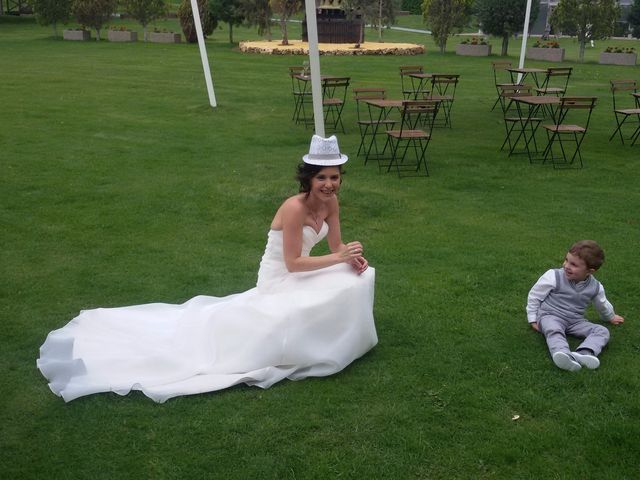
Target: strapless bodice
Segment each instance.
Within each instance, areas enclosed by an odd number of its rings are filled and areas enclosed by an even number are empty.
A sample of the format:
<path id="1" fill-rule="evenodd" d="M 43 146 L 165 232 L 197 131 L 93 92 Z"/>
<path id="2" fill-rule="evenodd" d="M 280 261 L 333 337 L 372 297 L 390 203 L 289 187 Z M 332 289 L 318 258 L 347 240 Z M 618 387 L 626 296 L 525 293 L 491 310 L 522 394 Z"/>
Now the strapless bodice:
<path id="1" fill-rule="evenodd" d="M 281 281 L 283 277 L 289 274 L 284 261 L 283 244 L 283 231 L 271 229 L 268 234 L 268 239 L 264 254 L 261 261 L 258 276 L 257 286 L 263 290 L 268 290 Z M 303 226 L 302 235 L 302 243 L 301 256 L 308 256 L 315 245 L 325 238 L 328 232 L 328 224 L 324 221 L 318 233 L 314 228 L 307 225 Z"/>

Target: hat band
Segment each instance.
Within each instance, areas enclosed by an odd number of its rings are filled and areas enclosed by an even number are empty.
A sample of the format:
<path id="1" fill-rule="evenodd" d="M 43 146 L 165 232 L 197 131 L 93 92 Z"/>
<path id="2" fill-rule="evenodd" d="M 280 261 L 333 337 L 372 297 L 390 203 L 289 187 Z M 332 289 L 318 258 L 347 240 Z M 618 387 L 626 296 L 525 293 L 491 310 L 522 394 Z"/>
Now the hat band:
<path id="1" fill-rule="evenodd" d="M 340 154 L 313 154 L 309 153 L 307 156 L 308 159 L 313 160 L 339 160 L 342 158 Z"/>

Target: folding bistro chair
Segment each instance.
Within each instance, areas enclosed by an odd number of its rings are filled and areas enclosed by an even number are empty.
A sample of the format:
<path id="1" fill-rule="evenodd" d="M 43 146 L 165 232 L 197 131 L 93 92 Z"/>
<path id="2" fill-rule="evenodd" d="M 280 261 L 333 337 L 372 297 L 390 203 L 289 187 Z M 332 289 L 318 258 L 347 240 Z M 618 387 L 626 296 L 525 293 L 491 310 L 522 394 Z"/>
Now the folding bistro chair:
<path id="1" fill-rule="evenodd" d="M 501 105 L 502 111 L 506 115 L 511 108 L 514 98 L 521 96 L 529 96 L 534 95 L 532 86 L 523 84 L 501 84 L 498 89 L 498 99 Z"/>
<path id="2" fill-rule="evenodd" d="M 442 126 L 447 126 L 451 129 L 451 112 L 453 103 L 455 98 L 455 94 L 460 75 L 456 74 L 433 74 L 431 78 L 431 92 L 428 98 L 432 100 L 439 100 L 442 102 L 441 107 L 443 112 L 444 118 L 442 122 Z"/>
<path id="3" fill-rule="evenodd" d="M 598 97 L 561 97 L 557 117 L 557 123 L 554 125 L 543 125 L 547 132 L 547 136 L 549 141 L 544 153 L 544 161 L 551 159 L 555 168 L 582 168 L 583 164 L 580 148 L 588 129 L 592 112 Z M 553 150 L 555 142 L 559 144 L 561 156 L 555 156 Z M 581 165 L 578 167 L 573 167 L 573 163 L 577 156 Z M 573 154 L 569 157 L 570 152 L 569 147 L 572 143 L 574 146 Z M 584 126 L 573 123 L 569 123 L 577 120 L 581 121 Z"/>
<path id="4" fill-rule="evenodd" d="M 551 67 L 547 69 L 542 85 L 536 89 L 537 95 L 553 95 L 560 96 L 565 94 L 567 89 L 570 76 L 572 72 L 572 67 Z"/>
<path id="5" fill-rule="evenodd" d="M 624 139 L 622 131 L 622 127 L 629 118 L 635 117 L 637 126 L 634 132 L 628 139 L 632 141 L 631 145 L 634 145 L 640 135 L 640 97 L 635 96 L 635 108 L 619 108 L 616 97 L 617 92 L 625 92 L 629 94 L 637 94 L 637 82 L 634 80 L 610 80 L 613 103 L 613 109 L 617 125 L 609 140 L 610 142 L 618 132 L 621 141 L 624 146 Z"/>
<path id="6" fill-rule="evenodd" d="M 350 81 L 350 77 L 331 77 L 322 79 L 323 106 L 324 114 L 324 121 L 326 127 L 335 131 L 340 127 L 343 133 L 345 132 L 341 117 L 346 99 L 346 94 Z"/>
<path id="7" fill-rule="evenodd" d="M 409 76 L 412 74 L 419 73 L 423 73 L 423 67 L 418 65 L 411 65 L 407 66 L 399 66 L 401 80 L 402 90 L 402 94 L 404 99 L 415 99 L 417 94 L 416 90 L 416 86 L 415 81 L 417 80 Z"/>
<path id="8" fill-rule="evenodd" d="M 425 116 L 432 119 L 436 118 L 441 101 L 437 100 L 403 100 L 402 105 L 402 117 L 399 130 L 388 130 L 385 151 L 388 145 L 391 155 L 390 162 L 386 165 L 388 173 L 394 165 L 400 177 L 405 173 L 409 176 L 429 176 L 426 157 L 426 150 L 431 139 L 433 121 L 424 121 Z M 424 124 L 428 125 L 428 130 L 418 129 Z M 409 151 L 413 152 L 413 161 L 408 156 Z M 382 169 L 381 159 L 378 166 Z M 424 173 L 420 170 L 424 165 Z M 404 143 L 404 149 L 400 145 Z"/>
<path id="9" fill-rule="evenodd" d="M 523 111 L 523 107 L 518 105 L 515 114 L 509 114 L 505 108 L 504 125 L 505 123 L 505 140 L 500 148 L 501 152 L 508 143 L 510 157 L 514 152 L 520 138 L 524 136 L 525 142 L 525 153 L 530 152 L 529 145 L 532 140 L 535 151 L 537 151 L 537 144 L 535 138 L 535 134 L 539 125 L 543 119 L 534 115 L 536 112 L 531 110 L 534 106 L 529 106 L 527 111 Z M 512 103 L 514 98 L 525 96 L 533 96 L 533 87 L 526 85 L 501 86 L 501 100 L 508 99 Z"/>
<path id="10" fill-rule="evenodd" d="M 497 97 L 491 109 L 492 112 L 498 104 L 500 104 L 504 114 L 505 110 L 501 93 L 501 87 L 511 87 L 518 84 L 510 82 L 511 76 L 507 69 L 512 67 L 512 63 L 508 61 L 498 61 L 496 62 L 492 62 L 492 67 L 494 79 L 494 83 L 497 93 Z M 505 80 L 509 79 L 509 81 Z"/>
<path id="11" fill-rule="evenodd" d="M 292 119 L 296 124 L 300 123 L 304 123 L 305 125 L 313 123 L 312 115 L 312 94 L 309 81 L 305 81 L 300 78 L 304 72 L 304 67 L 300 66 L 289 66 L 289 74 L 292 84 L 292 94 L 294 102 L 294 111 Z M 308 118 L 307 116 L 307 109 L 310 113 Z"/>
<path id="12" fill-rule="evenodd" d="M 356 102 L 357 119 L 361 139 L 356 156 L 359 156 L 363 151 L 366 165 L 369 158 L 371 149 L 374 148 L 376 157 L 380 155 L 378 148 L 376 137 L 395 125 L 396 120 L 384 118 L 380 115 L 374 115 L 370 105 L 365 101 L 370 100 L 382 100 L 386 99 L 386 91 L 384 88 L 372 87 L 366 88 L 353 88 L 354 98 Z M 380 132 L 380 127 L 384 127 L 384 131 Z"/>

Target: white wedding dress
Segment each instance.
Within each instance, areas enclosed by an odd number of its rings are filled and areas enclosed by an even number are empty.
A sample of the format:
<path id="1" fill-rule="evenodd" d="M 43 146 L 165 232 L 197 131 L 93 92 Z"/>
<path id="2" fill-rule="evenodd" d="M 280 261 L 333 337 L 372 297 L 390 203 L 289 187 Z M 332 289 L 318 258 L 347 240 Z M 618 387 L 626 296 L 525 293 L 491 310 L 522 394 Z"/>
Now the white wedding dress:
<path id="1" fill-rule="evenodd" d="M 311 376 L 326 376 L 338 372 L 376 345 L 377 339 L 373 316 L 375 270 L 369 267 L 362 275 L 357 275 L 348 264 L 341 264 L 312 272 L 289 273 L 284 265 L 282 232 L 271 230 L 259 270 L 257 286 L 245 292 L 224 297 L 198 296 L 180 305 L 158 303 L 116 308 L 101 308 L 83 311 L 63 328 L 51 332 L 41 348 L 37 366 L 49 382 L 52 391 L 67 401 L 89 394 L 111 391 L 123 395 L 138 389 L 158 403 L 173 397 L 219 390 L 241 383 L 267 388 L 285 378 L 296 380 Z M 328 226 L 325 222 L 318 234 L 310 225 L 303 228 L 303 255 L 309 255 L 310 249 L 327 235 Z"/>

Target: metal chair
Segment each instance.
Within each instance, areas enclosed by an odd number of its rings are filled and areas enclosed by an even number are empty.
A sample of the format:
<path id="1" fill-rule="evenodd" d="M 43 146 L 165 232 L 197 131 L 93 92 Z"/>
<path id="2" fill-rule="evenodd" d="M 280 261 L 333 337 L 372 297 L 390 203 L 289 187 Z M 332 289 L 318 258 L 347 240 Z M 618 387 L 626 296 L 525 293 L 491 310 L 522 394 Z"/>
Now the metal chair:
<path id="1" fill-rule="evenodd" d="M 509 149 L 509 155 L 514 155 L 517 143 L 523 135 L 525 139 L 525 153 L 529 153 L 529 144 L 532 140 L 535 151 L 537 151 L 537 144 L 535 138 L 535 134 L 543 118 L 532 116 L 536 113 L 532 111 L 523 114 L 521 107 L 517 107 L 516 114 L 508 115 L 508 109 L 503 109 L 505 113 L 504 119 L 505 129 L 505 139 L 500 148 L 501 152 L 508 143 Z M 513 103 L 513 98 L 533 95 L 533 87 L 526 85 L 503 85 L 500 90 L 500 98 L 503 103 L 507 99 Z M 528 132 L 524 130 L 527 128 Z"/>
<path id="2" fill-rule="evenodd" d="M 432 100 L 439 100 L 442 102 L 441 107 L 443 112 L 444 118 L 440 125 L 445 126 L 452 127 L 451 118 L 451 112 L 453 103 L 455 98 L 455 94 L 460 75 L 456 74 L 433 74 L 431 78 L 431 91 L 428 98 Z"/>
<path id="3" fill-rule="evenodd" d="M 366 101 L 369 100 L 382 100 L 386 99 L 386 89 L 377 87 L 367 87 L 365 88 L 354 88 L 353 91 L 356 103 L 357 119 L 361 139 L 356 156 L 359 156 L 363 151 L 366 163 L 370 157 L 371 149 L 374 148 L 376 156 L 380 156 L 376 137 L 383 132 L 379 131 L 380 127 L 384 127 L 385 131 L 393 127 L 397 121 L 392 119 L 382 118 L 373 114 L 371 107 Z"/>
<path id="4" fill-rule="evenodd" d="M 409 76 L 416 73 L 423 73 L 423 67 L 419 65 L 409 65 L 405 66 L 399 66 L 401 80 L 402 90 L 402 94 L 404 99 L 412 99 L 416 98 L 415 83 L 415 79 Z"/>
<path id="5" fill-rule="evenodd" d="M 322 79 L 322 86 L 324 118 L 325 126 L 329 129 L 336 131 L 340 125 L 343 134 L 345 131 L 341 117 L 346 99 L 346 93 L 350 83 L 350 77 L 332 77 Z"/>
<path id="6" fill-rule="evenodd" d="M 618 108 L 617 95 L 618 92 L 625 92 L 631 94 L 637 94 L 637 82 L 634 80 L 611 80 L 610 83 L 612 95 L 614 116 L 616 120 L 617 126 L 609 139 L 610 142 L 618 132 L 622 144 L 624 145 L 624 139 L 622 131 L 622 127 L 629 118 L 637 117 L 637 126 L 634 132 L 629 138 L 633 146 L 640 135 L 640 96 L 635 96 L 635 108 Z"/>
<path id="7" fill-rule="evenodd" d="M 492 67 L 494 79 L 494 83 L 497 93 L 497 97 L 491 109 L 492 112 L 498 104 L 500 104 L 504 114 L 505 110 L 501 93 L 502 87 L 512 87 L 517 84 L 510 81 L 506 82 L 504 81 L 507 77 L 510 80 L 511 76 L 507 69 L 512 67 L 512 62 L 506 61 L 497 61 L 492 63 Z"/>
<path id="8" fill-rule="evenodd" d="M 429 176 L 426 157 L 426 150 L 430 142 L 433 124 L 437 114 L 441 101 L 437 100 L 403 100 L 402 105 L 402 117 L 399 130 L 390 130 L 386 131 L 387 137 L 386 151 L 388 145 L 392 157 L 386 166 L 388 173 L 394 165 L 399 176 Z M 417 127 L 427 124 L 428 130 L 426 131 Z M 413 152 L 413 162 L 407 155 L 409 151 Z M 379 168 L 384 167 L 379 158 Z M 400 147 L 404 142 L 404 148 Z M 425 121 L 426 116 L 429 120 Z"/>
<path id="9" fill-rule="evenodd" d="M 554 125 L 542 125 L 546 129 L 549 142 L 544 153 L 544 162 L 551 158 L 554 168 L 583 168 L 583 163 L 580 148 L 588 129 L 592 112 L 598 97 L 561 97 L 560 104 L 558 110 L 557 123 Z M 553 147 L 557 141 L 560 148 L 561 156 L 554 156 Z M 568 144 L 576 145 L 573 152 L 569 159 Z M 579 158 L 579 167 L 573 167 L 575 158 Z M 582 125 L 568 122 L 575 122 L 576 120 L 581 121 Z"/>
<path id="10" fill-rule="evenodd" d="M 559 96 L 565 94 L 567 89 L 570 76 L 572 72 L 572 67 L 551 67 L 548 68 L 542 84 L 536 91 L 538 95 L 554 95 Z"/>
<path id="11" fill-rule="evenodd" d="M 294 111 L 291 119 L 296 123 L 312 124 L 313 122 L 312 114 L 313 110 L 312 105 L 312 93 L 310 87 L 310 82 L 302 80 L 302 76 L 304 73 L 304 67 L 300 66 L 289 66 L 289 74 L 292 84 L 292 94 L 294 102 Z M 307 115 L 307 109 L 310 109 L 309 115 Z"/>

